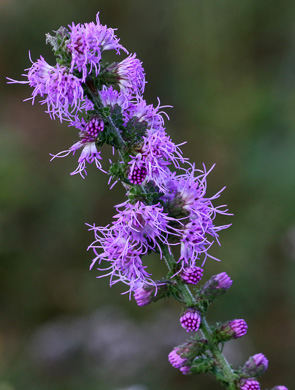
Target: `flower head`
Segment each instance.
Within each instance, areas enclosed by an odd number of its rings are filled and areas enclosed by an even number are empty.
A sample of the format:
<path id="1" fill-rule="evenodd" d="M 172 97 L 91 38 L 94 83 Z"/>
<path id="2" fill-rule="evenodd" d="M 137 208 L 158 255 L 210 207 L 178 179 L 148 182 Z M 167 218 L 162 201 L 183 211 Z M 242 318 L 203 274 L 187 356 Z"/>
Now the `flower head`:
<path id="1" fill-rule="evenodd" d="M 183 267 L 179 274 L 180 278 L 185 282 L 188 284 L 192 284 L 194 285 L 198 283 L 201 279 L 203 275 L 203 269 L 199 267 L 195 266 L 185 266 L 187 267 Z"/>
<path id="2" fill-rule="evenodd" d="M 240 389 L 243 390 L 260 390 L 260 386 L 259 382 L 254 379 L 245 379 L 240 382 Z"/>
<path id="3" fill-rule="evenodd" d="M 168 229 L 168 224 L 171 219 L 163 212 L 163 208 L 160 204 L 149 206 L 139 201 L 134 204 L 128 202 L 116 206 L 118 213 L 113 217 L 116 219 L 113 223 L 115 228 L 121 231 L 123 235 L 130 236 L 139 242 L 149 242 L 150 246 L 157 244 L 157 240 L 167 243 Z"/>
<path id="4" fill-rule="evenodd" d="M 196 261 L 203 258 L 202 265 L 204 264 L 208 256 L 217 260 L 208 253 L 208 251 L 215 240 L 219 245 L 218 232 L 230 226 L 231 225 L 215 226 L 214 221 L 217 214 L 229 215 L 225 206 L 213 206 L 212 201 L 219 197 L 221 191 L 211 197 L 206 197 L 207 184 L 206 180 L 208 173 L 204 166 L 204 171 L 197 170 L 193 165 L 183 174 L 179 175 L 173 174 L 169 177 L 164 185 L 166 190 L 162 198 L 170 204 L 171 212 L 182 216 L 182 224 L 179 230 L 181 236 L 180 243 L 180 253 L 179 264 L 191 266 L 195 265 Z"/>
<path id="5" fill-rule="evenodd" d="M 96 268 L 100 271 L 106 271 L 106 274 L 97 277 L 110 276 L 110 286 L 120 281 L 128 285 L 129 287 L 129 291 L 135 291 L 140 283 L 155 285 L 155 282 L 150 278 L 151 274 L 146 271 L 146 266 L 143 265 L 142 258 L 147 252 L 148 248 L 144 242 L 140 244 L 130 237 L 128 237 L 119 230 L 111 226 L 101 227 L 97 227 L 94 225 L 88 230 L 93 230 L 95 235 L 95 240 L 88 248 L 94 251 L 95 256 L 90 267 L 91 270 L 96 262 L 98 265 L 105 264 L 104 268 Z"/>
<path id="6" fill-rule="evenodd" d="M 244 319 L 236 319 L 225 323 L 221 325 L 221 326 L 217 331 L 216 336 L 219 341 L 225 341 L 242 337 L 247 333 L 248 326 Z"/>
<path id="7" fill-rule="evenodd" d="M 184 357 L 181 357 L 182 352 L 183 352 L 182 348 L 176 347 L 169 353 L 168 358 L 169 361 L 172 366 L 176 368 L 179 368 L 183 366 L 187 363 L 188 359 Z"/>
<path id="8" fill-rule="evenodd" d="M 73 23 L 69 27 L 70 30 L 69 35 L 69 41 L 67 47 L 71 55 L 71 72 L 75 69 L 82 73 L 82 80 L 85 81 L 86 77 L 94 70 L 97 77 L 100 70 L 101 53 L 105 50 L 115 50 L 119 54 L 121 50 L 127 51 L 123 46 L 119 44 L 119 40 L 114 33 L 114 29 L 101 25 L 99 18 L 99 12 L 96 17 L 96 25 L 94 22 L 76 25 Z"/>
<path id="9" fill-rule="evenodd" d="M 27 77 L 28 81 L 16 81 L 9 78 L 9 83 L 27 83 L 33 88 L 32 97 L 26 100 L 31 99 L 33 104 L 37 95 L 45 99 L 41 100 L 41 104 L 47 104 L 47 111 L 54 120 L 57 116 L 62 123 L 62 120 L 70 120 L 88 104 L 87 100 L 84 96 L 84 94 L 80 79 L 71 74 L 67 68 L 63 67 L 58 64 L 54 67 L 47 63 L 41 55 L 40 58 L 36 62 L 32 62 L 32 66 L 26 70 L 29 72 L 23 76 Z"/>
<path id="10" fill-rule="evenodd" d="M 180 318 L 180 322 L 182 327 L 188 332 L 194 331 L 198 331 L 199 328 L 201 323 L 201 318 L 200 314 L 197 309 L 193 308 L 187 308 Z"/>
<path id="11" fill-rule="evenodd" d="M 201 291 L 204 296 L 211 301 L 213 301 L 217 298 L 222 295 L 230 288 L 232 284 L 231 278 L 227 275 L 226 271 L 221 273 L 213 276 L 206 282 Z"/>
<path id="12" fill-rule="evenodd" d="M 243 367 L 242 371 L 250 376 L 259 376 L 261 375 L 267 370 L 268 366 L 268 360 L 261 352 L 250 357 Z"/>
<path id="13" fill-rule="evenodd" d="M 100 263 L 103 261 L 107 263 L 109 272 L 106 274 L 111 276 L 111 284 L 114 284 L 113 280 L 119 281 L 120 280 L 130 286 L 130 291 L 135 291 L 140 283 L 155 285 L 157 284 L 150 277 L 151 275 L 145 271 L 146 266 L 143 265 L 142 258 L 147 252 L 157 250 L 161 253 L 161 247 L 159 243 L 167 243 L 169 231 L 168 223 L 172 219 L 163 212 L 163 208 L 160 204 L 149 206 L 139 201 L 134 204 L 127 202 L 116 206 L 117 213 L 114 217 L 113 225 L 105 228 L 92 226 L 90 230 L 94 231 L 96 240 L 91 244 L 89 248 L 93 249 L 96 256 L 92 263 L 91 269 L 96 262 Z"/>
<path id="14" fill-rule="evenodd" d="M 117 79 L 118 84 L 121 90 L 125 95 L 129 96 L 134 95 L 139 96 L 143 94 L 145 86 L 145 75 L 143 67 L 141 62 L 136 57 L 136 53 L 128 57 L 122 61 L 118 63 L 113 64 L 106 69 L 115 75 Z"/>

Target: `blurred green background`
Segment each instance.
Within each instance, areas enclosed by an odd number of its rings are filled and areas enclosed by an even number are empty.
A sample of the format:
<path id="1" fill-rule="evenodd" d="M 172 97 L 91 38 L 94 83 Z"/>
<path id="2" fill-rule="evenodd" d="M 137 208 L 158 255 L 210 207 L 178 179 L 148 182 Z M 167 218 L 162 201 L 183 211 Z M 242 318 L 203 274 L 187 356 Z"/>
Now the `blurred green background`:
<path id="1" fill-rule="evenodd" d="M 220 223 L 234 223 L 230 229 L 221 233 L 222 246 L 211 251 L 221 262 L 207 261 L 205 276 L 225 271 L 235 280 L 232 289 L 210 310 L 209 321 L 245 318 L 249 326 L 248 334 L 244 339 L 229 343 L 225 352 L 236 367 L 250 356 L 261 351 L 270 359 L 269 370 L 261 379 L 262 388 L 270 388 L 277 383 L 294 389 L 295 210 L 295 109 L 295 3 L 290 1 L 214 0 L 84 1 L 0 0 L 1 136 L 0 173 L 0 242 L 1 269 L 0 276 L 0 390 L 101 390 L 131 390 L 222 389 L 210 376 L 185 377 L 168 364 L 167 355 L 174 346 L 186 340 L 187 336 L 178 321 L 180 305 L 167 301 L 139 309 L 123 292 L 124 286 L 109 288 L 107 279 L 96 279 L 96 273 L 88 270 L 92 255 L 85 250 L 93 239 L 84 222 L 104 225 L 111 221 L 113 205 L 122 201 L 124 192 L 117 186 L 109 192 L 107 178 L 91 166 L 87 180 L 68 175 L 76 166 L 76 157 L 49 162 L 50 154 L 66 149 L 76 141 L 73 129 L 50 119 L 39 104 L 21 103 L 32 91 L 25 85 L 6 85 L 5 76 L 21 80 L 23 69 L 30 66 L 28 50 L 35 61 L 41 53 L 50 63 L 53 59 L 50 47 L 45 45 L 45 34 L 63 25 L 94 20 L 98 10 L 103 24 L 117 29 L 122 44 L 142 60 L 147 74 L 146 100 L 156 104 L 158 95 L 163 105 L 171 104 L 167 129 L 176 143 L 187 140 L 183 153 L 198 164 L 217 165 L 208 178 L 208 193 L 213 194 L 226 184 L 221 202 L 228 204 L 235 217 L 219 219 Z"/>

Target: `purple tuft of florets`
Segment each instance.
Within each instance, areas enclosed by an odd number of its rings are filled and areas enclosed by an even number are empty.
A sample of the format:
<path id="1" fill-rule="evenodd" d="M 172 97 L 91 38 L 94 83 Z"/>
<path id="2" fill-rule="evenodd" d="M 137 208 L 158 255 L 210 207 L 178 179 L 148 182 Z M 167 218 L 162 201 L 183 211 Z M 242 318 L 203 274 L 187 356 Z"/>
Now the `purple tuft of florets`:
<path id="1" fill-rule="evenodd" d="M 134 95 L 136 96 L 140 96 L 144 93 L 145 83 L 145 75 L 144 70 L 142 66 L 142 62 L 136 58 L 136 53 L 128 57 L 119 63 L 116 63 L 108 67 L 107 70 L 115 75 L 120 89 L 125 95 L 130 96 Z"/>
<path id="2" fill-rule="evenodd" d="M 218 260 L 207 253 L 214 241 L 219 243 L 218 236 L 218 232 L 229 227 L 231 225 L 215 226 L 213 222 L 217 214 L 221 214 L 228 215 L 227 210 L 222 206 L 214 207 L 212 201 L 218 198 L 222 190 L 210 198 L 206 197 L 207 183 L 206 178 L 209 172 L 204 167 L 204 171 L 201 171 L 192 166 L 183 174 L 179 175 L 175 174 L 171 175 L 165 184 L 166 192 L 162 198 L 170 202 L 187 217 L 182 219 L 182 225 L 180 228 L 181 237 L 180 242 L 180 254 L 179 263 L 191 266 L 195 265 L 196 261 L 203 257 L 202 266 L 203 266 L 208 256 L 216 260 Z"/>
<path id="3" fill-rule="evenodd" d="M 245 364 L 242 370 L 243 372 L 250 376 L 259 376 L 261 375 L 267 370 L 268 366 L 268 359 L 261 352 L 250 357 L 246 363 Z"/>
<path id="4" fill-rule="evenodd" d="M 114 216 L 114 220 L 112 226 L 100 227 L 93 226 L 89 229 L 94 231 L 96 240 L 91 244 L 89 248 L 93 249 L 96 256 L 90 268 L 92 268 L 97 261 L 100 265 L 103 260 L 107 265 L 107 275 L 111 275 L 111 285 L 120 280 L 130 286 L 130 291 L 134 291 L 138 287 L 138 283 L 143 283 L 155 285 L 155 282 L 150 279 L 150 275 L 146 271 L 141 258 L 149 251 L 159 250 L 161 254 L 161 243 L 166 245 L 169 232 L 168 223 L 173 219 L 163 212 L 163 207 L 159 204 L 149 206 L 139 201 L 134 204 L 128 202 L 115 206 L 118 214 Z"/>
<path id="5" fill-rule="evenodd" d="M 241 381 L 240 385 L 240 389 L 243 390 L 260 390 L 260 386 L 259 382 L 254 379 L 245 379 Z"/>
<path id="6" fill-rule="evenodd" d="M 47 111 L 52 119 L 58 117 L 62 123 L 62 120 L 70 120 L 74 118 L 77 113 L 86 108 L 87 104 L 90 104 L 84 96 L 84 94 L 80 79 L 71 74 L 67 68 L 63 67 L 58 64 L 54 67 L 48 64 L 42 56 L 36 62 L 32 62 L 32 66 L 27 69 L 28 73 L 22 75 L 27 77 L 28 81 L 19 81 L 8 79 L 10 83 L 19 83 L 24 84 L 28 83 L 34 89 L 32 93 L 32 97 L 26 100 L 32 100 L 33 105 L 36 98 L 38 95 L 45 100 L 41 100 L 41 104 L 47 104 Z"/>
<path id="7" fill-rule="evenodd" d="M 185 283 L 194 285 L 198 283 L 201 279 L 203 275 L 203 269 L 199 267 L 195 266 L 185 266 L 187 267 L 183 267 L 179 274 L 180 277 Z"/>
<path id="8" fill-rule="evenodd" d="M 199 328 L 201 323 L 201 318 L 200 314 L 198 310 L 194 308 L 188 308 L 180 318 L 180 322 L 182 327 L 188 332 L 194 331 L 198 331 Z"/>
<path id="9" fill-rule="evenodd" d="M 288 388 L 284 386 L 276 386 L 271 389 L 272 390 L 288 390 Z"/>
<path id="10" fill-rule="evenodd" d="M 99 12 L 96 17 L 96 25 L 94 22 L 76 25 L 73 23 L 69 27 L 70 30 L 69 35 L 69 41 L 67 47 L 72 56 L 71 65 L 71 72 L 76 70 L 82 73 L 82 80 L 85 81 L 86 77 L 94 71 L 97 77 L 100 70 L 100 64 L 102 52 L 106 50 L 115 50 L 119 54 L 121 49 L 127 53 L 129 53 L 123 46 L 119 44 L 119 40 L 114 33 L 114 29 L 101 25 L 99 18 Z"/>

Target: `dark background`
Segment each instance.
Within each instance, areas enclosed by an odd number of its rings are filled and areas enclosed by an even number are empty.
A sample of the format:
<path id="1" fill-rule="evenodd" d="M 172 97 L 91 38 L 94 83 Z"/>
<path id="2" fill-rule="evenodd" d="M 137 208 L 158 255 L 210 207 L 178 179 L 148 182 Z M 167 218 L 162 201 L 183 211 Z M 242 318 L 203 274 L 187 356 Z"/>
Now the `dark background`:
<path id="1" fill-rule="evenodd" d="M 5 76 L 20 79 L 24 68 L 29 68 L 28 50 L 35 61 L 42 54 L 50 64 L 53 60 L 51 50 L 45 43 L 45 34 L 73 22 L 91 22 L 99 10 L 102 23 L 117 29 L 121 43 L 142 60 L 147 74 L 146 99 L 156 105 L 158 95 L 163 105 L 172 104 L 167 130 L 176 143 L 188 141 L 183 153 L 199 166 L 217 164 L 208 179 L 208 195 L 227 185 L 220 202 L 228 204 L 235 217 L 219 218 L 218 223 L 234 223 L 230 229 L 221 233 L 221 246 L 211 250 L 222 262 L 207 261 L 204 278 L 225 271 L 234 279 L 233 287 L 210 311 L 209 322 L 244 317 L 249 325 L 248 336 L 228 344 L 226 354 L 236 367 L 250 356 L 261 351 L 270 359 L 269 370 L 261 379 L 262 388 L 270 388 L 277 383 L 294 389 L 294 330 L 295 218 L 294 206 L 295 132 L 295 3 L 288 1 L 223 0 L 165 1 L 108 0 L 90 1 L 0 0 L 1 135 L 0 174 L 0 242 L 1 269 L 0 276 L 0 390 L 95 390 L 149 390 L 200 389 L 215 390 L 222 388 L 209 376 L 184 376 L 168 364 L 167 355 L 174 346 L 188 338 L 178 321 L 180 306 L 172 301 L 162 301 L 144 308 L 137 307 L 123 292 L 124 286 L 117 285 L 110 290 L 107 279 L 96 279 L 96 271 L 88 272 L 92 254 L 85 251 L 93 239 L 84 222 L 104 225 L 111 221 L 113 205 L 123 200 L 123 191 L 117 186 L 109 192 L 106 177 L 91 166 L 87 180 L 68 175 L 77 165 L 75 157 L 49 162 L 50 154 L 66 149 L 76 141 L 74 130 L 49 118 L 41 105 L 21 102 L 32 93 L 27 85 L 6 85 Z M 150 259 L 154 265 L 160 260 Z"/>

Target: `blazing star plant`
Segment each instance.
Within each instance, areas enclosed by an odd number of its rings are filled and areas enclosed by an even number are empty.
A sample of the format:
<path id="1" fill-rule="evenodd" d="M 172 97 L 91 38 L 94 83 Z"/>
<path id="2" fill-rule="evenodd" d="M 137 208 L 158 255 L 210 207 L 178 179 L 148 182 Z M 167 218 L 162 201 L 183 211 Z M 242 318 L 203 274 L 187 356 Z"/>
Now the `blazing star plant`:
<path id="1" fill-rule="evenodd" d="M 86 178 L 88 164 L 95 164 L 98 170 L 108 175 L 110 188 L 120 181 L 126 191 L 125 201 L 115 206 L 113 221 L 107 226 L 87 225 L 95 238 L 88 248 L 95 253 L 90 268 L 100 271 L 97 277 L 110 276 L 110 286 L 118 282 L 124 283 L 129 296 L 134 298 L 138 306 L 144 306 L 160 299 L 171 297 L 179 301 L 182 306 L 180 324 L 191 336 L 189 340 L 174 348 L 168 355 L 169 363 L 183 374 L 212 373 L 228 390 L 260 390 L 260 385 L 257 379 L 268 368 L 268 359 L 261 353 L 251 356 L 243 367 L 234 370 L 222 353 L 224 342 L 244 336 L 247 332 L 247 324 L 242 318 L 209 326 L 205 317 L 211 304 L 231 287 L 233 280 L 224 272 L 212 276 L 202 287 L 194 287 L 202 280 L 204 266 L 208 258 L 216 260 L 209 252 L 215 241 L 219 244 L 219 232 L 229 227 L 229 223 L 217 227 L 215 220 L 216 215 L 230 216 L 225 205 L 214 205 L 223 190 L 210 197 L 207 193 L 207 177 L 212 169 L 198 168 L 183 156 L 180 146 L 175 144 L 166 132 L 165 121 L 168 117 L 160 103 L 156 106 L 147 103 L 143 96 L 145 87 L 145 73 L 141 61 L 120 44 L 114 29 L 101 25 L 98 13 L 95 22 L 60 27 L 53 35 L 47 34 L 46 42 L 50 44 L 56 57 L 56 64 L 50 66 L 42 56 L 35 62 L 26 70 L 24 82 L 8 79 L 9 83 L 29 84 L 33 89 L 31 99 L 33 104 L 38 96 L 52 120 L 57 118 L 77 130 L 76 138 L 68 148 L 52 155 L 52 160 L 78 154 L 77 168 L 70 175 L 80 174 L 82 178 Z M 155 280 L 147 268 L 149 253 L 157 253 L 167 266 L 169 272 L 159 280 Z M 115 161 L 104 162 L 101 153 L 104 144 L 112 148 Z M 104 51 L 113 50 L 118 56 L 118 62 L 110 63 L 104 61 Z M 283 386 L 276 386 L 271 390 L 288 390 Z"/>

